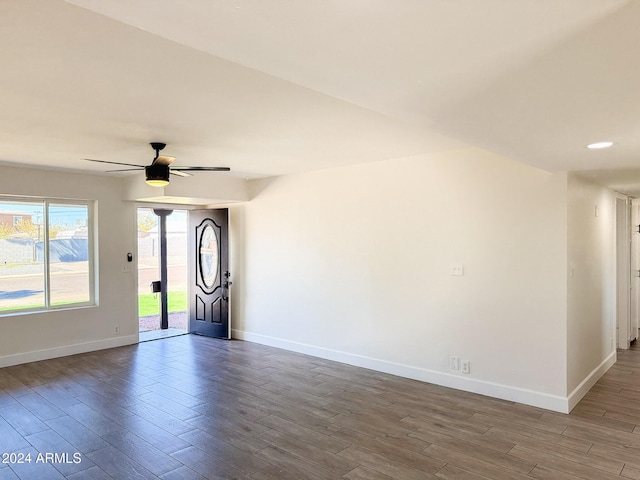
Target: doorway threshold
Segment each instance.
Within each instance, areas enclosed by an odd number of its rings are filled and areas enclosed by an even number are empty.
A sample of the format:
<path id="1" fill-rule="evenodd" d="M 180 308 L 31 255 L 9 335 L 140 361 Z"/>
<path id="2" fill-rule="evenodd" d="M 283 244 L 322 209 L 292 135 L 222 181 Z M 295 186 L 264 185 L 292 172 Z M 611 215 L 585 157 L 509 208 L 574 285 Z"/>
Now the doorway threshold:
<path id="1" fill-rule="evenodd" d="M 175 328 L 169 328 L 163 330 L 159 329 L 155 330 L 143 331 L 139 332 L 139 343 L 143 342 L 185 335 L 190 333 L 186 330 Z"/>

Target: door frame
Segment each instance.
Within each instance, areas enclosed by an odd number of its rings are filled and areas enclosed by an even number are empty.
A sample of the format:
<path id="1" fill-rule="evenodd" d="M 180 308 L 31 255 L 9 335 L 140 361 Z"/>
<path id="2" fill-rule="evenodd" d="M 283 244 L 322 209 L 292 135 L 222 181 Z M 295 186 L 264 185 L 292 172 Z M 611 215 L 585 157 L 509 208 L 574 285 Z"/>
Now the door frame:
<path id="1" fill-rule="evenodd" d="M 615 249 L 616 253 L 615 257 L 616 267 L 616 327 L 617 347 L 623 349 L 628 349 L 633 338 L 631 324 L 631 271 L 632 267 L 631 254 L 631 222 L 630 214 L 631 212 L 629 198 L 621 194 L 616 194 L 615 210 L 616 214 L 616 234 Z"/>
<path id="2" fill-rule="evenodd" d="M 164 273 L 165 279 L 163 282 L 162 261 L 160 251 L 163 247 L 166 253 L 168 252 L 167 245 L 166 231 L 163 239 L 160 225 L 161 223 L 160 218 L 153 210 L 175 211 L 188 212 L 199 207 L 190 205 L 164 203 L 148 202 L 134 202 L 135 211 L 133 228 L 136 233 L 136 239 L 134 253 L 135 265 L 134 269 L 135 273 L 135 305 L 137 324 L 136 330 L 139 334 L 139 302 L 138 297 L 139 293 L 140 271 L 140 258 L 139 243 L 137 239 L 139 209 L 145 209 L 150 211 L 155 215 L 158 220 L 158 235 L 156 248 L 158 252 L 158 265 L 157 276 L 152 277 L 160 279 L 163 289 L 168 288 L 168 272 Z M 161 302 L 160 309 L 159 321 L 162 322 L 163 313 L 162 312 L 165 307 Z M 162 323 L 158 331 L 164 330 Z M 166 304 L 168 321 L 168 303 Z M 169 292 L 167 289 L 167 303 Z M 164 265 L 168 270 L 168 264 Z M 166 327 L 173 328 L 169 324 Z M 166 338 L 165 334 L 160 338 Z M 190 253 L 187 251 L 186 256 Z M 154 336 L 152 339 L 158 338 Z"/>
<path id="3" fill-rule="evenodd" d="M 630 270 L 631 274 L 630 303 L 630 313 L 631 337 L 632 341 L 637 340 L 640 326 L 640 230 L 640 199 L 634 198 L 630 200 L 630 217 L 631 221 L 630 234 L 630 249 L 631 265 Z"/>

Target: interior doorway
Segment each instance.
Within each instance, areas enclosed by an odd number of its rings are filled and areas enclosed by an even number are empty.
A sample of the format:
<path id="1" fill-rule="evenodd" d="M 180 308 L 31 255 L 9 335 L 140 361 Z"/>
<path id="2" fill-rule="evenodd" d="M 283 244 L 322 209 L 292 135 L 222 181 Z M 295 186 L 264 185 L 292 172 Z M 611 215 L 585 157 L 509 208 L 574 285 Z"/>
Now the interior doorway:
<path id="1" fill-rule="evenodd" d="M 626 349 L 630 348 L 630 343 L 636 339 L 637 333 L 632 327 L 631 322 L 631 269 L 632 265 L 631 260 L 631 252 L 630 203 L 628 197 L 619 194 L 616 198 L 616 316 L 617 338 L 617 348 Z"/>
<path id="2" fill-rule="evenodd" d="M 184 210 L 165 210 L 166 270 L 167 274 L 166 283 L 168 319 L 167 325 L 162 325 L 161 304 L 161 295 L 157 283 L 154 290 L 153 282 L 161 281 L 162 261 L 161 249 L 162 245 L 161 219 L 152 208 L 138 208 L 137 213 L 138 237 L 138 308 L 140 341 L 149 340 L 188 333 L 187 278 L 187 244 L 188 212 Z"/>

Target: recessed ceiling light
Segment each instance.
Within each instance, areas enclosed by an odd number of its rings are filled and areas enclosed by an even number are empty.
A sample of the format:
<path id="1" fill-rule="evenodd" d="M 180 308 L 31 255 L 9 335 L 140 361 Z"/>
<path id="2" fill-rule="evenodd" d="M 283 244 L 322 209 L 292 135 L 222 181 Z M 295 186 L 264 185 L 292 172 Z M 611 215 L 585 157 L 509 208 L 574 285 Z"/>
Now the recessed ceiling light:
<path id="1" fill-rule="evenodd" d="M 588 143 L 587 148 L 592 149 L 602 149 L 611 147 L 613 144 L 613 142 L 607 141 L 603 142 L 600 142 L 589 144 Z"/>

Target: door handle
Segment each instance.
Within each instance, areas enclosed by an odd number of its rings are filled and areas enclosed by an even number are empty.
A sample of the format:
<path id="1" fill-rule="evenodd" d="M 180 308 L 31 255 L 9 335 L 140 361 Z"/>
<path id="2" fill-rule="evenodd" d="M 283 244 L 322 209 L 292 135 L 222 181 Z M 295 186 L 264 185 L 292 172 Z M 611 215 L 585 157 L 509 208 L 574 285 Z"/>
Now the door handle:
<path id="1" fill-rule="evenodd" d="M 228 301 L 228 292 L 233 282 L 229 281 L 225 281 L 223 284 L 223 287 L 222 298 L 224 301 Z"/>

